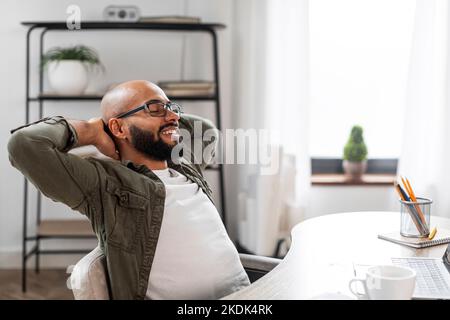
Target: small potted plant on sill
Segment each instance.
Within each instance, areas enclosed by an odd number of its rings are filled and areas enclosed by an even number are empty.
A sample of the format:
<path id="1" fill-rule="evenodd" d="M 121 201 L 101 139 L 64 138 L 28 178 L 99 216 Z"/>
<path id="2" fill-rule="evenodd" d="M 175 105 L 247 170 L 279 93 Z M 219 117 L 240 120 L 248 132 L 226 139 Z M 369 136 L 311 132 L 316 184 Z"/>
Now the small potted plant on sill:
<path id="1" fill-rule="evenodd" d="M 367 148 L 364 141 L 363 136 L 363 127 L 356 125 L 352 128 L 349 139 L 346 144 L 344 148 L 343 170 L 348 179 L 354 181 L 360 181 L 363 175 L 367 169 Z"/>
<path id="2" fill-rule="evenodd" d="M 77 46 L 62 48 L 58 47 L 50 49 L 43 57 L 42 64 L 42 68 L 47 68 L 49 83 L 54 92 L 61 95 L 80 95 L 84 93 L 88 85 L 88 71 L 95 67 L 102 67 L 97 53 L 91 48 L 81 45 Z"/>

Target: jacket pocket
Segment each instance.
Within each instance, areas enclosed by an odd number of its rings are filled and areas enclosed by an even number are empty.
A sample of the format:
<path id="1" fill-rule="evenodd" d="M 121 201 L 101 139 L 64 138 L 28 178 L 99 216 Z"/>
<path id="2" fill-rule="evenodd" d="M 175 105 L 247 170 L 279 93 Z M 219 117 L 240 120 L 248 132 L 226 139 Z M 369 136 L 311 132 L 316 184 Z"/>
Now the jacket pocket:
<path id="1" fill-rule="evenodd" d="M 131 253 L 135 252 L 138 241 L 142 238 L 143 234 L 144 221 L 148 200 L 144 197 L 133 191 L 119 187 L 110 181 L 108 181 L 106 190 L 111 196 L 114 206 L 114 222 L 113 226 L 108 234 L 107 240 L 108 244 Z"/>

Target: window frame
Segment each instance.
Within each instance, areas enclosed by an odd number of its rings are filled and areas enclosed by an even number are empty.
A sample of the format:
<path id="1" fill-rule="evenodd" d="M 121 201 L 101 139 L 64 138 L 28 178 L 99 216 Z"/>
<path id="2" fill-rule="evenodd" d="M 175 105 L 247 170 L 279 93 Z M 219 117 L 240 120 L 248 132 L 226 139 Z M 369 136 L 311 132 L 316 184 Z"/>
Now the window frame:
<path id="1" fill-rule="evenodd" d="M 311 174 L 343 174 L 342 162 L 343 162 L 342 158 L 311 157 Z M 374 159 L 368 159 L 368 165 L 366 173 L 369 174 L 388 174 L 397 175 L 398 158 L 376 158 Z"/>

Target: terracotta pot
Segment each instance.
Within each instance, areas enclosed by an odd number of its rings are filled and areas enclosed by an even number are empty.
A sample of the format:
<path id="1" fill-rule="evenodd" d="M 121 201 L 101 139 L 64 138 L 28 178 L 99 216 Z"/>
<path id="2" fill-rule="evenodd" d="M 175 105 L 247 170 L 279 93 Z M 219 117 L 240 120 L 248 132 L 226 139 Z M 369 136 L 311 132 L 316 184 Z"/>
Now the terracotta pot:
<path id="1" fill-rule="evenodd" d="M 345 160 L 343 162 L 343 169 L 345 174 L 349 180 L 356 181 L 361 181 L 362 177 L 362 175 L 366 172 L 367 168 L 367 160 L 357 162 Z"/>

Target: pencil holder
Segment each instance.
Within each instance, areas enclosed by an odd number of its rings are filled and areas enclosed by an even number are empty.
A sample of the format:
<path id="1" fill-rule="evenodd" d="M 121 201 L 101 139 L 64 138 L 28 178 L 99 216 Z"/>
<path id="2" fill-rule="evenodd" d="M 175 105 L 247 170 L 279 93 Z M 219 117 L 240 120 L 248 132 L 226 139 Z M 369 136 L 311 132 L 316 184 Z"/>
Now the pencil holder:
<path id="1" fill-rule="evenodd" d="M 399 199 L 401 205 L 400 212 L 400 234 L 405 237 L 421 238 L 428 237 L 430 232 L 430 216 L 432 200 L 426 198 L 416 197 L 417 202 L 409 201 L 404 201 Z"/>

